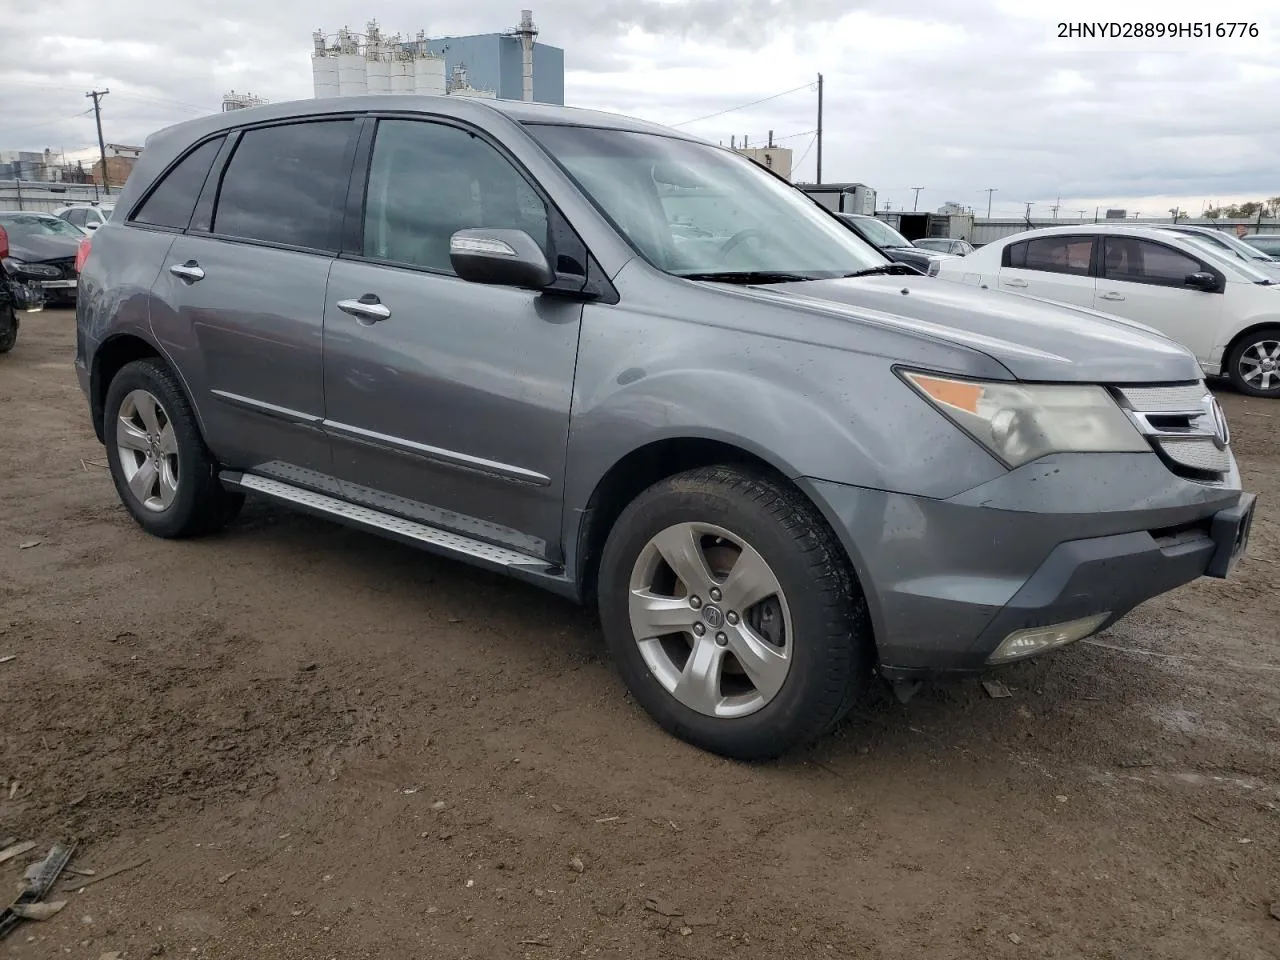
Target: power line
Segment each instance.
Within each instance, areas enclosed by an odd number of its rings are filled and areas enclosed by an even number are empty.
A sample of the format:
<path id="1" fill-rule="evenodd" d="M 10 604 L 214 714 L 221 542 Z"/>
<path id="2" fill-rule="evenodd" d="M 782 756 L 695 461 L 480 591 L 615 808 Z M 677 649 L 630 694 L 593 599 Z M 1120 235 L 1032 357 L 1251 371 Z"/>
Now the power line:
<path id="1" fill-rule="evenodd" d="M 30 130 L 39 129 L 48 126 L 75 120 L 93 113 L 92 108 L 73 115 L 57 119 L 44 121 L 21 128 L 25 130 Z"/>
<path id="2" fill-rule="evenodd" d="M 811 82 L 798 87 L 725 109 L 714 113 L 673 124 L 669 126 L 679 127 L 721 116 L 733 112 L 770 101 L 812 87 Z"/>
<path id="3" fill-rule="evenodd" d="M 811 150 L 817 141 L 816 130 L 809 144 L 801 155 L 799 159 L 793 166 L 793 176 L 795 171 L 798 171 Z"/>

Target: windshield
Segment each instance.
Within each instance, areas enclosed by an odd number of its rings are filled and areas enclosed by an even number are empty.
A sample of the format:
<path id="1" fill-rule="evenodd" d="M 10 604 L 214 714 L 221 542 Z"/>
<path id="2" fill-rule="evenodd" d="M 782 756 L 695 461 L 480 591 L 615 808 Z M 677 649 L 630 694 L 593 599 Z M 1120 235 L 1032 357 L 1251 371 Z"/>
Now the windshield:
<path id="1" fill-rule="evenodd" d="M 1185 231 L 1186 235 L 1196 237 L 1230 250 L 1243 259 L 1264 261 L 1268 259 L 1266 255 L 1258 250 L 1230 235 L 1220 231 L 1215 231 L 1211 234 L 1207 233 Z"/>
<path id="2" fill-rule="evenodd" d="M 82 237 L 84 233 L 76 227 L 56 217 L 26 214 L 0 214 L 0 223 L 6 230 L 12 239 L 23 239 L 28 237 L 46 235 Z"/>
<path id="3" fill-rule="evenodd" d="M 911 247 L 912 245 L 906 238 L 885 222 L 874 218 L 866 217 L 859 217 L 856 222 L 859 228 L 865 233 L 871 242 L 881 247 Z"/>
<path id="4" fill-rule="evenodd" d="M 1248 262 L 1236 257 L 1230 252 L 1226 251 L 1211 238 L 1201 235 L 1196 235 L 1178 232 L 1178 236 L 1184 241 L 1197 248 L 1202 257 L 1225 271 L 1232 271 L 1250 282 L 1262 284 L 1271 284 L 1275 282 L 1275 277 L 1253 266 L 1252 262 Z"/>
<path id="5" fill-rule="evenodd" d="M 667 136 L 608 129 L 529 124 L 528 130 L 645 259 L 666 272 L 683 276 L 712 274 L 775 275 L 775 279 L 815 279 L 836 277 L 887 265 L 884 258 L 798 190 L 772 176 L 754 162 L 724 149 Z"/>
<path id="6" fill-rule="evenodd" d="M 914 242 L 915 246 L 925 249 L 940 251 L 948 251 L 950 248 L 951 241 L 943 239 L 919 239 Z"/>

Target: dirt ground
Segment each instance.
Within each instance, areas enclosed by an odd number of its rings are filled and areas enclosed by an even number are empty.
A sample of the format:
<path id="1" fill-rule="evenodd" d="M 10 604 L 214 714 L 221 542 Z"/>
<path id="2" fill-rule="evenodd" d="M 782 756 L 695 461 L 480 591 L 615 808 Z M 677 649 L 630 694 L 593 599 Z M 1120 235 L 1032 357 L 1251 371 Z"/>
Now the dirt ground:
<path id="1" fill-rule="evenodd" d="M 17 658 L 0 665 L 0 837 L 37 840 L 38 850 L 0 866 L 0 888 L 14 890 L 27 863 L 56 839 L 79 839 L 74 865 L 101 872 L 145 862 L 75 893 L 57 917 L 23 924 L 0 944 L 0 958 L 192 956 L 250 958 L 849 958 L 1280 958 L 1280 812 L 1280 403 L 1223 395 L 1247 486 L 1261 497 L 1250 557 L 1230 582 L 1203 580 L 1146 605 L 1103 636 L 1003 674 L 1013 696 L 993 700 L 975 680 L 931 686 L 904 706 L 882 694 L 816 748 L 772 765 L 746 766 L 705 755 L 664 735 L 630 702 L 606 657 L 593 616 L 534 589 L 256 501 L 225 535 L 197 542 L 169 543 L 143 535 L 117 502 L 73 374 L 74 316 L 64 310 L 27 318 L 15 351 L 0 358 L 0 655 Z"/>

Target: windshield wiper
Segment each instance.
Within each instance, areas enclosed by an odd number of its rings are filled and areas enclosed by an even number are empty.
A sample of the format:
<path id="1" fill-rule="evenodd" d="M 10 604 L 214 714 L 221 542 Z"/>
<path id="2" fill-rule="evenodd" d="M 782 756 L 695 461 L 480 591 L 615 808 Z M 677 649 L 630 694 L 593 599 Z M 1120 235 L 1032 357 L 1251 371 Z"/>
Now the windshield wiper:
<path id="1" fill-rule="evenodd" d="M 793 273 L 762 271 L 724 271 L 713 272 L 678 274 L 681 278 L 697 281 L 701 281 L 750 284 L 797 282 L 812 280 L 813 277 Z"/>
<path id="2" fill-rule="evenodd" d="M 918 270 L 906 264 L 895 262 L 892 263 L 863 269 L 841 275 L 845 278 L 859 277 L 883 274 L 903 275 L 908 274 L 919 274 Z"/>

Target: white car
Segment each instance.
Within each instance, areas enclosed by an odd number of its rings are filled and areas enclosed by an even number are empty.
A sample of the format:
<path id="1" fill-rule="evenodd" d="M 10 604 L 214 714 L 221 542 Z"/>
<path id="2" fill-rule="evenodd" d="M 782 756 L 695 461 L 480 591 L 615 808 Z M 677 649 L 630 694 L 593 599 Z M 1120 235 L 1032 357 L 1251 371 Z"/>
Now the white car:
<path id="1" fill-rule="evenodd" d="M 990 243 L 965 257 L 942 262 L 937 276 L 941 279 L 1076 305 L 1145 325 L 1188 347 L 1207 376 L 1227 376 L 1239 391 L 1250 395 L 1280 398 L 1280 286 L 1274 278 L 1203 239 L 1155 226 L 1085 224 L 1028 230 Z"/>
<path id="2" fill-rule="evenodd" d="M 80 204 L 61 207 L 53 211 L 54 215 L 88 232 L 94 231 L 109 219 L 114 208 L 114 203 L 96 203 Z"/>

